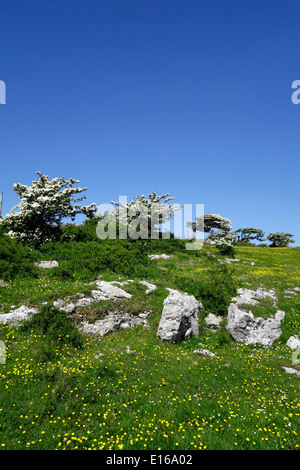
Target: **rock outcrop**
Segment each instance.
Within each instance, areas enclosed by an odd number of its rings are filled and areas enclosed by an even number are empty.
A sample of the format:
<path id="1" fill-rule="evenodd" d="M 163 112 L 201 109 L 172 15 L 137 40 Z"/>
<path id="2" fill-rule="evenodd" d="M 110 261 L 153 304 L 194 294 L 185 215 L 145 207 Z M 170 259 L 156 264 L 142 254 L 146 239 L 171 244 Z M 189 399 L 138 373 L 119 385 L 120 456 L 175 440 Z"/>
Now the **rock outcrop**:
<path id="1" fill-rule="evenodd" d="M 148 327 L 147 317 L 149 313 L 145 312 L 135 316 L 127 314 L 123 314 L 114 312 L 111 312 L 102 319 L 98 320 L 94 323 L 83 322 L 79 325 L 79 329 L 82 333 L 91 334 L 95 334 L 101 336 L 101 337 L 109 333 L 112 333 L 117 330 L 121 328 L 125 329 L 134 327 L 140 325 L 144 327 Z"/>
<path id="2" fill-rule="evenodd" d="M 184 339 L 199 335 L 199 322 L 198 318 L 199 314 L 199 308 L 202 308 L 202 304 L 196 300 L 194 296 L 171 289 L 168 289 L 170 293 L 164 301 L 162 313 L 158 328 L 157 334 L 160 339 L 172 342 L 178 342 Z"/>
<path id="3" fill-rule="evenodd" d="M 251 306 L 258 305 L 260 300 L 271 299 L 274 307 L 275 305 L 276 307 L 277 299 L 274 290 L 270 290 L 268 291 L 261 288 L 256 289 L 258 290 L 253 290 L 245 288 L 241 288 L 237 290 L 237 292 L 238 296 L 235 297 L 231 300 L 234 302 L 238 305 L 242 304 L 253 305 Z"/>
<path id="4" fill-rule="evenodd" d="M 262 289 L 258 289 L 255 291 L 248 289 L 238 289 L 238 296 L 232 299 L 233 303 L 230 304 L 228 309 L 227 324 L 226 329 L 235 340 L 249 344 L 260 344 L 264 346 L 271 346 L 274 341 L 282 335 L 281 326 L 285 316 L 285 312 L 278 310 L 274 315 L 267 318 L 255 317 L 251 311 L 247 312 L 243 310 L 243 305 L 258 305 L 260 300 L 270 298 L 274 307 L 276 307 L 277 299 L 273 290 L 267 291 Z"/>
<path id="5" fill-rule="evenodd" d="M 31 315 L 37 312 L 38 311 L 34 308 L 30 308 L 25 306 L 19 306 L 21 307 L 12 310 L 8 313 L 6 313 L 0 314 L 0 323 L 5 324 L 7 324 L 13 326 L 17 326 L 21 323 L 28 319 Z"/>

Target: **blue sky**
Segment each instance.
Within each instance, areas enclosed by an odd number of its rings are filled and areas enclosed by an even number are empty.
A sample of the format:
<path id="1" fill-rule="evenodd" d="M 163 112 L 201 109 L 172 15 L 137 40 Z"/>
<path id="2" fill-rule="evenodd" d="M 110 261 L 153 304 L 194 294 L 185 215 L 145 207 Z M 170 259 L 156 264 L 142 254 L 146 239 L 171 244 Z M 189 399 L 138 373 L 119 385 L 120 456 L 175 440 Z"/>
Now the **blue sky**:
<path id="1" fill-rule="evenodd" d="M 31 184 L 37 170 L 52 177 L 77 178 L 81 186 L 88 186 L 86 203 L 105 204 L 125 194 L 129 199 L 138 194 L 169 192 L 180 204 L 204 204 L 205 213 L 217 213 L 232 220 L 233 228 L 258 227 L 267 233 L 280 231 L 294 233 L 295 245 L 300 246 L 299 202 L 300 106 L 292 103 L 292 81 L 300 79 L 300 2 L 296 0 L 204 0 L 102 0 L 15 1 L 0 2 L 0 79 L 6 83 L 6 105 L 0 105 L 0 144 L 1 166 L 0 189 L 4 194 L 2 215 L 6 214 L 19 200 L 11 185 L 16 182 Z"/>

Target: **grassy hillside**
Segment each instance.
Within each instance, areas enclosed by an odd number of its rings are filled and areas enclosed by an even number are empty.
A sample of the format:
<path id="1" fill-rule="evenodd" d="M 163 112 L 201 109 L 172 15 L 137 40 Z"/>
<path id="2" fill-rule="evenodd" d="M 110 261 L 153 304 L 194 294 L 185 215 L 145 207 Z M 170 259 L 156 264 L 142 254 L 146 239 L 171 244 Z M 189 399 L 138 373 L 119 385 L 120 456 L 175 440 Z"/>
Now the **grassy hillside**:
<path id="1" fill-rule="evenodd" d="M 225 257 L 212 248 L 186 252 L 183 243 L 176 241 L 98 243 L 92 240 L 76 240 L 71 242 L 50 244 L 38 252 L 32 251 L 12 254 L 12 246 L 7 250 L 6 265 L 0 263 L 1 278 L 0 297 L 1 313 L 22 305 L 41 307 L 46 301 L 50 305 L 55 299 L 75 296 L 79 293 L 89 294 L 98 275 L 104 280 L 134 280 L 123 288 L 134 296 L 117 302 L 103 301 L 82 309 L 81 316 L 90 322 L 99 319 L 114 308 L 134 315 L 144 311 L 149 311 L 149 328 L 122 329 L 103 337 L 82 337 L 79 342 L 73 342 L 72 327 L 63 319 L 57 319 L 57 337 L 38 324 L 21 329 L 0 325 L 0 338 L 6 345 L 6 364 L 0 364 L 0 448 L 5 449 L 181 449 L 273 449 L 298 449 L 300 430 L 300 402 L 299 377 L 287 374 L 282 366 L 292 366 L 292 352 L 285 344 L 290 335 L 300 334 L 300 292 L 287 297 L 284 290 L 300 286 L 300 248 L 235 247 L 237 261 L 225 262 Z M 286 312 L 282 336 L 269 348 L 238 343 L 230 338 L 224 326 L 215 334 L 204 328 L 204 316 L 211 312 L 223 315 L 225 324 L 228 304 L 238 287 L 256 288 L 261 286 L 274 289 L 278 298 L 278 308 Z M 165 287 L 173 287 L 194 294 L 203 304 L 200 319 L 200 336 L 179 344 L 163 343 L 156 335 L 164 298 L 169 294 Z M 39 269 L 32 264 L 39 259 L 56 259 L 60 267 L 49 270 Z M 150 294 L 145 296 L 145 288 L 138 281 L 145 278 L 159 287 Z M 172 253 L 172 259 L 150 260 L 146 254 L 157 252 Z M 199 345 L 215 353 L 214 358 L 193 353 Z M 272 313 L 270 305 L 263 310 Z M 79 319 L 72 319 L 73 327 Z"/>

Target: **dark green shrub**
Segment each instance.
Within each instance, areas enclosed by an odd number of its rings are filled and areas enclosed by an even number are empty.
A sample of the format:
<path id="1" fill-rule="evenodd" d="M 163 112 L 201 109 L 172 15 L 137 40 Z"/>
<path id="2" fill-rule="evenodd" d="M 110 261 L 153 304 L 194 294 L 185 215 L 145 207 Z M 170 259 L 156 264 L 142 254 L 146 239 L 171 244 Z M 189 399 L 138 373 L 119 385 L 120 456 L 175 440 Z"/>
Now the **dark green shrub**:
<path id="1" fill-rule="evenodd" d="M 221 326 L 217 332 L 215 334 L 215 339 L 217 344 L 222 347 L 223 346 L 230 344 L 231 340 L 231 336 L 230 335 L 226 329 L 225 326 L 221 325 Z"/>
<path id="2" fill-rule="evenodd" d="M 20 327 L 20 331 L 27 331 L 36 330 L 47 337 L 47 339 L 64 344 L 69 344 L 75 347 L 81 348 L 83 345 L 83 340 L 79 331 L 70 318 L 68 313 L 65 311 L 52 306 L 44 305 L 39 312 L 35 313 Z"/>
<path id="3" fill-rule="evenodd" d="M 18 276 L 21 277 L 33 277 L 37 276 L 37 268 L 33 265 L 36 258 L 36 253 L 28 247 L 22 245 L 22 243 L 6 235 L 0 236 L 0 278 L 6 280 L 12 279 Z"/>
<path id="4" fill-rule="evenodd" d="M 221 315 L 227 314 L 227 310 L 233 296 L 236 295 L 236 288 L 233 279 L 231 270 L 227 266 L 221 265 L 222 266 L 217 266 L 207 269 L 205 277 L 201 275 L 195 275 L 192 277 L 177 277 L 176 284 L 179 290 L 186 292 L 194 296 L 203 303 L 203 307 L 204 313 L 213 313 Z"/>
<path id="5" fill-rule="evenodd" d="M 91 279 L 103 272 L 108 271 L 129 276 L 139 275 L 142 267 L 146 267 L 150 263 L 144 248 L 143 244 L 137 241 L 117 240 L 109 240 L 107 241 L 71 242 L 49 243 L 40 248 L 40 253 L 44 259 L 56 259 L 59 263 L 59 268 L 55 268 L 53 275 L 65 278 L 74 274 L 80 275 L 82 278 Z"/>

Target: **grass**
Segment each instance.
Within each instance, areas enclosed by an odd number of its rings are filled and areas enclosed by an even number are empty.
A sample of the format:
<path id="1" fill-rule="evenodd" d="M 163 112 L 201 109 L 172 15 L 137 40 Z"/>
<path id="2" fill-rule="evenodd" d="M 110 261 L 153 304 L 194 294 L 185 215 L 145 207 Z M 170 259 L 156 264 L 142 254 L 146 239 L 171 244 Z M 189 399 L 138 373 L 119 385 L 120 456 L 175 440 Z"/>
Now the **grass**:
<path id="1" fill-rule="evenodd" d="M 117 302 L 100 302 L 83 310 L 84 315 L 91 320 L 102 317 L 113 308 L 134 314 L 150 310 L 149 320 L 150 328 L 137 327 L 131 330 L 121 330 L 103 337 L 84 337 L 82 347 L 77 347 L 66 339 L 64 333 L 54 338 L 32 325 L 31 329 L 24 331 L 4 325 L 0 326 L 0 338 L 6 345 L 6 364 L 0 364 L 0 449 L 44 449 L 177 450 L 205 450 L 253 449 L 260 450 L 299 449 L 300 417 L 300 401 L 299 378 L 286 373 L 281 366 L 291 366 L 292 351 L 285 346 L 289 336 L 300 332 L 300 292 L 290 298 L 285 297 L 284 290 L 300 286 L 300 248 L 284 248 L 236 247 L 236 256 L 240 261 L 231 263 L 226 271 L 219 271 L 225 258 L 214 250 L 194 252 L 174 252 L 171 260 L 157 260 L 147 267 L 148 280 L 157 284 L 159 289 L 145 296 L 145 287 L 135 282 L 125 285 L 124 289 L 133 294 L 132 300 L 124 299 Z M 215 270 L 221 280 L 229 274 L 235 287 L 275 289 L 278 300 L 278 308 L 286 312 L 282 336 L 269 348 L 238 343 L 228 338 L 225 328 L 214 334 L 201 327 L 200 337 L 176 345 L 160 341 L 156 334 L 163 302 L 168 293 L 166 287 L 177 287 L 180 282 L 201 294 L 214 283 L 212 277 Z M 12 304 L 40 304 L 80 292 L 88 293 L 92 287 L 75 275 L 71 278 L 55 280 L 55 270 L 41 273 L 37 279 L 16 279 L 0 289 L 2 311 L 8 311 Z M 202 356 L 193 352 L 200 347 L 216 353 L 214 357 Z M 117 273 L 101 272 L 104 280 L 119 280 Z M 273 312 L 271 304 L 263 303 L 265 314 Z M 122 274 L 120 281 L 129 277 Z"/>

